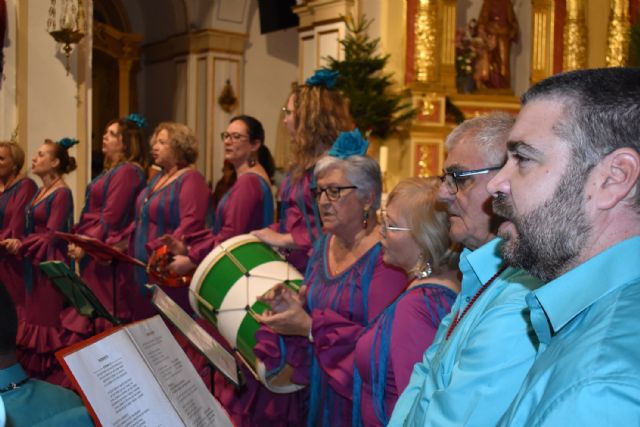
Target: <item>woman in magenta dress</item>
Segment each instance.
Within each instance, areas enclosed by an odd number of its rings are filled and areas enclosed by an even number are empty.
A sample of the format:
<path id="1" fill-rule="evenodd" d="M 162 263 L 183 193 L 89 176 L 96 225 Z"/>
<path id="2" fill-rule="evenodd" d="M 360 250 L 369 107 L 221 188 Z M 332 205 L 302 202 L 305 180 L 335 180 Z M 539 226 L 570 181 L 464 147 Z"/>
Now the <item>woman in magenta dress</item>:
<path id="1" fill-rule="evenodd" d="M 154 250 L 163 245 L 162 236 L 168 234 L 179 240 L 205 228 L 211 198 L 209 189 L 203 175 L 193 167 L 198 155 L 198 147 L 196 137 L 188 127 L 180 123 L 164 122 L 157 126 L 151 139 L 153 162 L 162 168 L 162 173 L 157 174 L 139 195 L 135 204 L 135 219 L 129 247 L 129 254 L 146 263 Z M 148 276 L 142 267 L 135 267 L 135 292 L 132 292 L 132 304 L 135 308 L 135 319 L 145 318 L 156 313 L 149 300 L 150 294 L 144 285 L 148 283 Z M 163 290 L 185 310 L 192 314 L 188 299 L 188 287 L 163 287 Z"/>
<path id="2" fill-rule="evenodd" d="M 315 168 L 316 186 L 315 193 L 325 233 L 314 248 L 304 280 L 306 288 L 297 295 L 281 289 L 264 298 L 274 310 L 258 318 L 279 336 L 265 328 L 260 330 L 255 352 L 264 363 L 268 372 L 275 372 L 286 363 L 294 368 L 293 383 L 308 384 L 309 402 L 307 425 L 351 426 L 352 403 L 350 390 L 342 390 L 343 375 L 353 375 L 353 362 L 341 361 L 341 354 L 352 353 L 358 336 L 406 287 L 406 276 L 404 272 L 385 265 L 375 213 L 380 204 L 381 174 L 377 162 L 364 154 L 368 145 L 356 131 L 341 134 L 327 156 L 319 160 Z M 325 327 L 329 322 L 332 326 L 330 330 Z M 304 422 L 297 419 L 298 425 Z"/>
<path id="3" fill-rule="evenodd" d="M 37 191 L 37 186 L 34 181 L 21 174 L 25 156 L 23 151 L 15 142 L 0 142 L 0 275 L 0 279 L 5 285 L 15 303 L 19 318 L 22 319 L 25 294 L 23 279 L 23 265 L 16 255 L 16 249 L 10 247 L 16 243 L 13 239 L 23 239 L 25 228 L 25 209 Z"/>
<path id="4" fill-rule="evenodd" d="M 321 237 L 322 229 L 316 204 L 310 192 L 310 187 L 314 186 L 313 168 L 318 159 L 326 153 L 335 141 L 341 131 L 353 130 L 353 122 L 349 112 L 348 101 L 338 90 L 333 89 L 339 73 L 319 70 L 302 85 L 298 86 L 288 97 L 287 107 L 283 108 L 284 116 L 284 123 L 290 135 L 293 148 L 293 159 L 288 173 L 280 187 L 279 196 L 280 206 L 278 222 L 269 227 L 252 233 L 267 244 L 282 249 L 288 261 L 302 273 L 306 270 L 309 254 L 314 243 Z"/>
<path id="5" fill-rule="evenodd" d="M 403 269 L 411 277 L 408 289 L 360 334 L 355 349 L 355 372 L 352 386 L 350 371 L 338 377 L 345 394 L 352 387 L 354 401 L 353 426 L 383 426 L 387 424 L 399 395 L 407 385 L 415 363 L 419 362 L 433 340 L 441 319 L 449 312 L 459 290 L 458 272 L 456 265 L 458 252 L 452 250 L 448 235 L 449 227 L 446 213 L 437 203 L 437 192 L 440 183 L 438 177 L 428 178 L 411 178 L 401 181 L 389 195 L 386 208 L 382 216 L 381 240 L 385 249 L 384 262 Z M 325 333 L 330 334 L 341 324 L 333 325 L 329 319 L 323 326 Z M 343 360 L 353 361 L 353 355 L 346 353 Z M 339 348 L 333 348 L 332 353 L 339 354 Z"/>
<path id="6" fill-rule="evenodd" d="M 73 198 L 70 190 L 64 181 L 64 175 L 76 169 L 76 160 L 69 156 L 68 149 L 79 141 L 73 139 L 65 138 L 60 141 L 45 140 L 32 160 L 32 173 L 42 180 L 43 185 L 28 205 L 26 212 L 26 231 L 24 239 L 13 241 L 13 246 L 23 258 L 25 291 L 24 316 L 20 321 L 16 340 L 22 366 L 33 377 L 55 383 L 68 385 L 66 378 L 54 355 L 57 350 L 69 344 L 70 337 L 61 326 L 60 316 L 65 304 L 64 296 L 38 267 L 41 262 L 55 260 L 67 262 L 67 243 L 54 235 L 56 231 L 69 232 L 73 221 Z"/>
<path id="7" fill-rule="evenodd" d="M 176 256 L 168 268 L 178 274 L 182 275 L 192 272 L 215 246 L 232 237 L 265 227 L 273 223 L 274 206 L 271 188 L 271 180 L 275 167 L 269 151 L 264 144 L 264 130 L 262 124 L 252 116 L 240 115 L 232 118 L 226 130 L 221 136 L 225 149 L 225 160 L 232 165 L 237 177 L 236 181 L 220 200 L 216 210 L 212 229 L 205 229 L 184 237 L 184 244 L 169 235 L 162 239 Z"/>
<path id="8" fill-rule="evenodd" d="M 141 150 L 144 145 L 142 132 L 145 122 L 140 116 L 133 114 L 122 119 L 114 120 L 107 125 L 103 136 L 102 149 L 105 161 L 105 170 L 90 182 L 86 190 L 85 203 L 79 221 L 73 229 L 74 233 L 96 239 L 119 250 L 124 250 L 128 241 L 129 226 L 133 222 L 135 201 L 146 181 L 144 170 L 146 164 L 145 153 Z M 75 245 L 69 244 L 69 253 L 72 258 L 80 260 L 81 278 L 94 293 L 107 310 L 123 321 L 131 320 L 132 314 L 126 298 L 131 289 L 131 266 L 120 263 L 102 263 L 97 261 Z M 64 324 L 72 331 L 82 334 L 90 333 L 92 328 L 88 319 L 81 317 L 71 310 L 69 316 L 65 316 Z M 99 319 L 96 324 L 97 332 L 111 326 L 109 322 Z"/>

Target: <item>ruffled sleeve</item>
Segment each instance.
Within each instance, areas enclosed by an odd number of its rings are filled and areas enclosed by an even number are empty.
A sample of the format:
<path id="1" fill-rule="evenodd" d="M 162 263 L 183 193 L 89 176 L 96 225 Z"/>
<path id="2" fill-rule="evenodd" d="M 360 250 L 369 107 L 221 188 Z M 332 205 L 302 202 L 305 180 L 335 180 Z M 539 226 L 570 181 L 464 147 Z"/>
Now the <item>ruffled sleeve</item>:
<path id="1" fill-rule="evenodd" d="M 61 188 L 51 195 L 51 200 L 43 202 L 48 204 L 47 209 L 47 218 L 44 229 L 30 234 L 23 240 L 23 244 L 21 248 L 22 255 L 31 259 L 33 264 L 37 264 L 43 261 L 54 259 L 56 250 L 60 252 L 64 252 L 62 246 L 66 246 L 62 240 L 55 236 L 55 231 L 68 231 L 73 213 L 73 202 L 71 191 L 67 188 Z"/>
<path id="2" fill-rule="evenodd" d="M 294 384 L 309 385 L 309 374 L 311 363 L 310 345 L 307 337 L 293 336 L 280 336 L 265 326 L 261 326 L 256 335 L 257 344 L 254 348 L 254 352 L 258 359 L 264 363 L 267 372 L 272 371 L 278 371 L 285 363 L 289 365 L 293 368 L 293 374 L 291 380 Z"/>

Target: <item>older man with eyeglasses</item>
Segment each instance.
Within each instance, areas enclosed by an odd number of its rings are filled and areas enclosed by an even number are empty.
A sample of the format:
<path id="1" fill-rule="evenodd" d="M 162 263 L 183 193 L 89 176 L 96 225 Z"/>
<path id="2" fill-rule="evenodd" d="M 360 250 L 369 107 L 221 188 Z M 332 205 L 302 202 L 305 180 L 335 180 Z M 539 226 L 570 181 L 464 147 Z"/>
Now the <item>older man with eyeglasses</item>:
<path id="1" fill-rule="evenodd" d="M 422 362 L 415 365 L 410 382 L 396 404 L 389 425 L 478 426 L 490 426 L 496 424 L 514 397 L 534 360 L 538 343 L 531 335 L 525 295 L 540 285 L 539 281 L 521 270 L 506 266 L 498 251 L 500 239 L 496 238 L 497 225 L 503 220 L 492 213 L 490 196 L 485 186 L 505 161 L 507 137 L 515 121 L 509 114 L 494 113 L 487 116 L 471 119 L 458 126 L 448 137 L 446 143 L 448 154 L 438 198 L 446 206 L 450 221 L 450 238 L 466 247 L 461 255 L 459 264 L 462 275 L 461 291 L 451 310 L 441 323 L 432 346 L 426 352 Z"/>

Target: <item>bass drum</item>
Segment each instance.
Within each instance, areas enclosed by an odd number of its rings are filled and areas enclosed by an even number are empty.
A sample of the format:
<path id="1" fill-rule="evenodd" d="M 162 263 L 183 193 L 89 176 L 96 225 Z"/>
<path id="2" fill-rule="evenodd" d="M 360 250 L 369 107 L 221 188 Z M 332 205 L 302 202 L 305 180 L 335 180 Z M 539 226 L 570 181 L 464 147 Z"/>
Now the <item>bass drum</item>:
<path id="1" fill-rule="evenodd" d="M 213 324 L 256 378 L 270 390 L 277 393 L 290 393 L 305 387 L 289 381 L 293 369 L 287 365 L 273 375 L 267 373 L 264 364 L 256 358 L 253 349 L 256 344 L 255 334 L 261 325 L 253 317 L 254 312 L 261 314 L 270 307 L 258 301 L 257 297 L 266 293 L 276 285 L 284 284 L 297 292 L 302 283 L 303 276 L 274 250 L 252 235 L 246 234 L 233 237 L 223 242 L 213 249 L 196 269 L 191 282 L 189 296 L 191 305 L 196 313 Z"/>

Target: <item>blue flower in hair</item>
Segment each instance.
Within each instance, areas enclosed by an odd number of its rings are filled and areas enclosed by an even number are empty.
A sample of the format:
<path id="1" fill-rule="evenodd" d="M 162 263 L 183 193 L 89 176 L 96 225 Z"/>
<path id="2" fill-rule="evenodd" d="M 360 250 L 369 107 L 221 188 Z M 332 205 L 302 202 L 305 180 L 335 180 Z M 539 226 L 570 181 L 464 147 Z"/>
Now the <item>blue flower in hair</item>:
<path id="1" fill-rule="evenodd" d="M 357 128 L 349 132 L 341 132 L 340 134 L 331 148 L 328 153 L 331 156 L 343 159 L 353 155 L 364 156 L 366 153 L 370 142 L 363 138 L 363 136 Z"/>
<path id="2" fill-rule="evenodd" d="M 320 86 L 324 87 L 328 89 L 333 89 L 335 86 L 339 77 L 339 72 L 326 69 L 318 69 L 314 74 L 306 80 L 305 84 L 312 86 Z"/>
<path id="3" fill-rule="evenodd" d="M 135 113 L 132 113 L 125 117 L 126 120 L 131 122 L 135 124 L 139 129 L 144 128 L 146 125 L 146 120 L 141 116 Z"/>
<path id="4" fill-rule="evenodd" d="M 73 146 L 79 143 L 77 139 L 65 137 L 58 141 L 56 142 L 60 145 L 66 149 L 68 149 Z"/>

